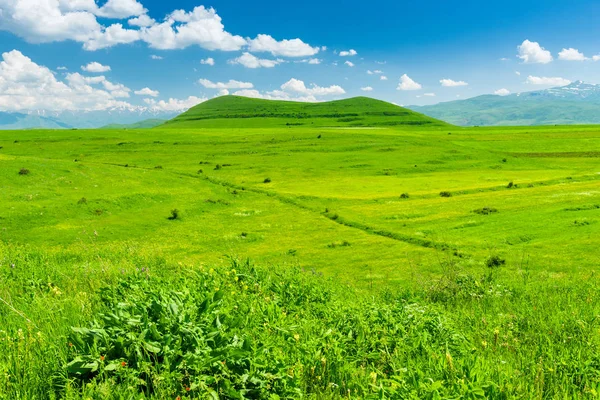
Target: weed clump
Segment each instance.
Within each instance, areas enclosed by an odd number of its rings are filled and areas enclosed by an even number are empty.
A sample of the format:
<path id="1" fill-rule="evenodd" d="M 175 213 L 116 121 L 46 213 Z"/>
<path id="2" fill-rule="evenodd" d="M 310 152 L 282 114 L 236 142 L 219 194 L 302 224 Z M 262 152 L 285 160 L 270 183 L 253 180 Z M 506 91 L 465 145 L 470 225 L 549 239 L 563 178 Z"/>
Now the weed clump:
<path id="1" fill-rule="evenodd" d="M 514 187 L 515 186 L 513 182 L 512 181 L 508 183 L 507 188 L 509 189 Z"/>
<path id="2" fill-rule="evenodd" d="M 164 168 L 160 165 L 158 165 L 153 168 L 160 170 L 161 170 Z"/>
<path id="3" fill-rule="evenodd" d="M 167 218 L 170 220 L 176 220 L 180 218 L 180 213 L 178 209 L 172 209 L 171 211 L 171 215 Z"/>
<path id="4" fill-rule="evenodd" d="M 20 169 L 18 174 L 21 175 L 28 175 L 30 174 L 30 170 L 26 168 L 22 168 Z"/>
<path id="5" fill-rule="evenodd" d="M 200 168 L 197 172 L 197 174 L 203 174 L 203 170 L 201 169 Z"/>
<path id="6" fill-rule="evenodd" d="M 408 193 L 402 193 L 400 196 L 401 199 L 408 199 L 410 197 Z"/>
<path id="7" fill-rule="evenodd" d="M 488 207 L 485 207 L 471 211 L 474 213 L 482 215 L 488 215 L 493 213 L 497 213 L 499 211 L 495 208 Z"/>
<path id="8" fill-rule="evenodd" d="M 215 170 L 221 170 L 222 168 L 223 167 L 219 164 L 217 164 L 214 169 Z"/>
<path id="9" fill-rule="evenodd" d="M 506 260 L 501 258 L 497 255 L 493 255 L 488 258 L 485 263 L 486 267 L 490 268 L 491 269 L 496 269 L 501 267 L 505 265 L 506 264 Z"/>
<path id="10" fill-rule="evenodd" d="M 82 197 L 78 202 L 78 204 L 87 204 L 87 199 L 84 197 Z"/>
<path id="11" fill-rule="evenodd" d="M 443 191 L 439 193 L 440 197 L 444 197 L 447 198 L 452 197 L 452 193 L 448 191 Z"/>
<path id="12" fill-rule="evenodd" d="M 266 184 L 271 183 L 271 179 L 269 178 L 265 178 L 263 182 L 264 183 Z"/>

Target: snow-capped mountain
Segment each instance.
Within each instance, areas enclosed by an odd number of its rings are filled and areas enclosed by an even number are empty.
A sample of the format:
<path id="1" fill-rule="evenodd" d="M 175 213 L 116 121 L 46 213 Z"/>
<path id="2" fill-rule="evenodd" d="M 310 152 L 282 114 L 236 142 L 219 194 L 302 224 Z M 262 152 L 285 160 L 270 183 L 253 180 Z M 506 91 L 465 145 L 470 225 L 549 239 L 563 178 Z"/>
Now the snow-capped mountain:
<path id="1" fill-rule="evenodd" d="M 542 90 L 512 94 L 504 96 L 494 95 L 484 95 L 468 99 L 448 102 L 427 106 L 409 106 L 409 108 L 427 115 L 453 124 L 465 126 L 524 125 L 585 124 L 600 124 L 600 85 L 585 83 L 581 81 L 576 81 L 568 85 Z"/>

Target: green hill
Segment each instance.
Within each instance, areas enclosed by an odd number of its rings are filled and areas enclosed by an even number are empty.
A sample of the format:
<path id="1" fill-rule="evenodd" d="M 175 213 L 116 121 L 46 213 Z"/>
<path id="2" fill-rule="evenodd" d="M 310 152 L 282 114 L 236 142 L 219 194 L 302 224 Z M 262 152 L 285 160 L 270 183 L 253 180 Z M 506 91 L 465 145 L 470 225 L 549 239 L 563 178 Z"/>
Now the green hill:
<path id="1" fill-rule="evenodd" d="M 146 129 L 156 127 L 166 122 L 162 119 L 147 119 L 145 120 L 139 121 L 135 123 L 129 124 L 111 124 L 104 126 L 98 129 Z"/>
<path id="2" fill-rule="evenodd" d="M 358 97 L 328 102 L 314 103 L 269 100 L 249 98 L 237 96 L 222 96 L 197 105 L 186 112 L 167 122 L 163 127 L 191 128 L 202 127 L 228 127 L 237 128 L 241 127 L 288 126 L 344 126 L 353 127 L 394 126 L 446 126 L 446 123 L 407 109 L 386 102 L 365 97 Z"/>

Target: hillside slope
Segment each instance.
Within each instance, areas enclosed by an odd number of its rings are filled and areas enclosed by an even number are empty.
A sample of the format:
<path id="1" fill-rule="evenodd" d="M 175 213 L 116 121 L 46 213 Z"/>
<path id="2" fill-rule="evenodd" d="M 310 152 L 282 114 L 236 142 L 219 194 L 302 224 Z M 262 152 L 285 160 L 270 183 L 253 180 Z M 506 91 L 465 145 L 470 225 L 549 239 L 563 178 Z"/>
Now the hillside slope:
<path id="1" fill-rule="evenodd" d="M 448 124 L 404 108 L 383 101 L 362 97 L 319 103 L 310 103 L 256 99 L 237 96 L 222 96 L 197 105 L 186 112 L 165 123 L 162 127 L 184 128 L 203 127 L 230 127 L 234 128 L 258 126 L 353 126 L 357 127 L 378 126 L 444 126 Z"/>
<path id="2" fill-rule="evenodd" d="M 410 106 L 411 109 L 456 125 L 467 126 L 548 125 L 591 124 L 600 124 L 600 85 L 588 84 L 578 81 L 566 86 L 536 91 L 512 94 L 507 96 L 489 95 L 478 96 L 470 99 L 453 101 L 427 106 Z"/>
<path id="3" fill-rule="evenodd" d="M 147 119 L 141 121 L 129 124 L 111 124 L 104 126 L 98 129 L 146 129 L 155 127 L 160 125 L 166 122 L 166 120 L 160 119 Z"/>

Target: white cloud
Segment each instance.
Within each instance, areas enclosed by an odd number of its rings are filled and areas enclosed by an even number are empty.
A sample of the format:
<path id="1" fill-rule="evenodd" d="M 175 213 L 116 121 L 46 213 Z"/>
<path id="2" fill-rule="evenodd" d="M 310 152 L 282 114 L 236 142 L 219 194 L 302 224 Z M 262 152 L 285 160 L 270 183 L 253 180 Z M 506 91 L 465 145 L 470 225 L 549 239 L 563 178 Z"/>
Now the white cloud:
<path id="1" fill-rule="evenodd" d="M 151 59 L 156 60 L 162 60 L 163 58 L 162 56 L 154 55 L 154 54 L 150 56 Z"/>
<path id="2" fill-rule="evenodd" d="M 559 86 L 563 86 L 567 85 L 571 83 L 571 81 L 560 77 L 544 77 L 528 76 L 526 83 L 536 85 Z"/>
<path id="3" fill-rule="evenodd" d="M 215 66 L 215 62 L 213 58 L 209 57 L 205 59 L 202 59 L 200 62 L 200 64 L 205 65 Z"/>
<path id="4" fill-rule="evenodd" d="M 228 63 L 233 65 L 238 64 L 250 69 L 261 68 L 272 68 L 279 64 L 283 62 L 283 60 L 277 60 L 261 59 L 245 51 L 241 56 L 234 59 L 228 61 Z"/>
<path id="5" fill-rule="evenodd" d="M 225 96 L 230 94 L 228 89 L 222 89 L 217 93 L 216 97 Z"/>
<path id="6" fill-rule="evenodd" d="M 552 54 L 548 51 L 541 47 L 538 42 L 532 42 L 528 40 L 524 40 L 522 44 L 517 47 L 519 52 L 518 57 L 523 60 L 524 63 L 540 63 L 545 64 L 550 63 L 553 59 Z"/>
<path id="7" fill-rule="evenodd" d="M 452 87 L 467 86 L 468 84 L 467 82 L 463 81 L 455 81 L 451 79 L 441 79 L 440 82 L 442 86 L 447 87 Z"/>
<path id="8" fill-rule="evenodd" d="M 437 95 L 434 93 L 424 93 L 423 96 L 430 97 L 434 97 Z"/>
<path id="9" fill-rule="evenodd" d="M 510 94 L 511 93 L 508 89 L 504 88 L 502 88 L 497 90 L 493 93 L 496 95 L 502 96 L 506 96 Z"/>
<path id="10" fill-rule="evenodd" d="M 96 15 L 107 18 L 116 19 L 122 19 L 127 18 L 133 16 L 140 16 L 148 11 L 139 3 L 135 0 L 108 0 L 101 8 L 94 12 Z"/>
<path id="11" fill-rule="evenodd" d="M 143 14 L 138 17 L 134 18 L 128 20 L 128 24 L 133 26 L 144 27 L 148 27 L 153 25 L 157 22 L 152 18 L 150 18 L 147 14 Z"/>
<path id="12" fill-rule="evenodd" d="M 142 89 L 134 92 L 136 95 L 145 96 L 158 97 L 159 93 L 159 91 L 153 90 L 147 87 L 146 87 Z"/>
<path id="13" fill-rule="evenodd" d="M 220 17 L 213 8 L 208 9 L 203 6 L 197 6 L 190 13 L 183 10 L 176 10 L 169 14 L 163 22 L 140 30 L 140 37 L 153 48 L 162 49 L 182 49 L 193 45 L 197 45 L 208 50 L 236 51 L 241 49 L 246 44 L 246 40 L 240 36 L 233 35 L 225 30 Z"/>
<path id="14" fill-rule="evenodd" d="M 368 92 L 373 91 L 373 88 L 369 86 L 365 87 L 362 87 L 361 90 L 364 91 Z"/>
<path id="15" fill-rule="evenodd" d="M 572 61 L 584 61 L 588 59 L 586 58 L 584 54 L 573 48 L 565 49 L 563 48 L 559 53 L 559 60 Z"/>
<path id="16" fill-rule="evenodd" d="M 84 66 L 80 66 L 83 71 L 94 73 L 99 73 L 106 72 L 111 70 L 111 68 L 112 67 L 103 65 L 97 62 L 90 62 L 90 63 Z"/>
<path id="17" fill-rule="evenodd" d="M 355 64 L 349 61 L 345 61 L 345 63 L 344 64 L 350 67 L 354 67 L 355 65 Z"/>
<path id="18" fill-rule="evenodd" d="M 209 99 L 206 98 L 201 98 L 194 96 L 190 96 L 186 99 L 177 99 L 171 98 L 167 101 L 162 100 L 158 101 L 151 99 L 144 99 L 144 100 L 151 110 L 157 111 L 176 112 L 182 112 Z"/>
<path id="19" fill-rule="evenodd" d="M 108 27 L 97 33 L 87 41 L 84 44 L 84 50 L 93 51 L 110 47 L 119 44 L 128 44 L 140 40 L 140 32 L 136 30 L 123 28 L 122 24 L 117 23 Z"/>
<path id="20" fill-rule="evenodd" d="M 254 87 L 253 83 L 247 82 L 243 82 L 234 80 L 230 80 L 227 82 L 213 82 L 209 80 L 205 79 L 199 79 L 198 83 L 199 83 L 206 88 L 211 89 L 250 89 Z"/>
<path id="21" fill-rule="evenodd" d="M 56 69 L 60 71 L 64 70 L 68 70 L 68 68 L 64 66 L 60 66 L 56 68 Z"/>
<path id="22" fill-rule="evenodd" d="M 308 95 L 316 96 L 337 95 L 346 94 L 345 90 L 341 87 L 337 85 L 333 85 L 328 87 L 320 87 L 314 84 L 307 88 L 303 81 L 293 78 L 287 82 L 282 85 L 281 88 L 284 92 L 293 93 L 298 93 Z"/>
<path id="23" fill-rule="evenodd" d="M 411 79 L 407 74 L 403 74 L 400 79 L 400 82 L 397 88 L 397 90 L 401 90 L 405 91 L 412 90 L 418 90 L 422 88 L 421 84 L 418 83 Z"/>
<path id="24" fill-rule="evenodd" d="M 519 76 L 522 74 L 518 71 L 515 71 L 515 73 L 518 77 Z"/>
<path id="25" fill-rule="evenodd" d="M 297 38 L 295 39 L 278 41 L 269 35 L 264 34 L 260 34 L 254 39 L 248 39 L 248 49 L 252 52 L 270 52 L 273 56 L 294 57 L 301 57 L 312 56 L 316 54 L 320 51 L 320 47 L 312 47 L 301 40 Z"/>
<path id="26" fill-rule="evenodd" d="M 351 49 L 347 51 L 340 51 L 339 56 L 345 57 L 349 56 L 353 56 L 357 55 L 357 52 L 353 49 Z"/>
<path id="27" fill-rule="evenodd" d="M 305 59 L 294 61 L 294 63 L 305 63 L 313 65 L 317 65 L 321 64 L 322 60 L 317 58 L 307 58 L 309 59 Z"/>
<path id="28" fill-rule="evenodd" d="M 375 71 L 367 70 L 367 74 L 372 75 L 382 74 L 384 72 L 380 70 L 373 70 Z"/>
<path id="29" fill-rule="evenodd" d="M 47 68 L 37 64 L 17 50 L 2 53 L 2 62 L 0 62 L 0 110 L 11 111 L 40 110 L 56 111 L 75 110 L 102 110 L 115 107 L 131 109 L 136 108 L 128 103 L 115 99 L 124 95 L 128 89 L 121 85 L 113 85 L 114 92 L 92 87 L 90 83 L 103 83 L 106 78 L 98 76 L 85 78 L 78 73 L 67 74 L 65 81 L 58 80 L 53 72 Z"/>
<path id="30" fill-rule="evenodd" d="M 379 78 L 381 79 L 379 80 L 386 81 L 388 80 L 387 76 L 383 75 Z"/>
<path id="31" fill-rule="evenodd" d="M 594 55 L 592 58 L 593 61 L 600 61 L 600 55 Z"/>

